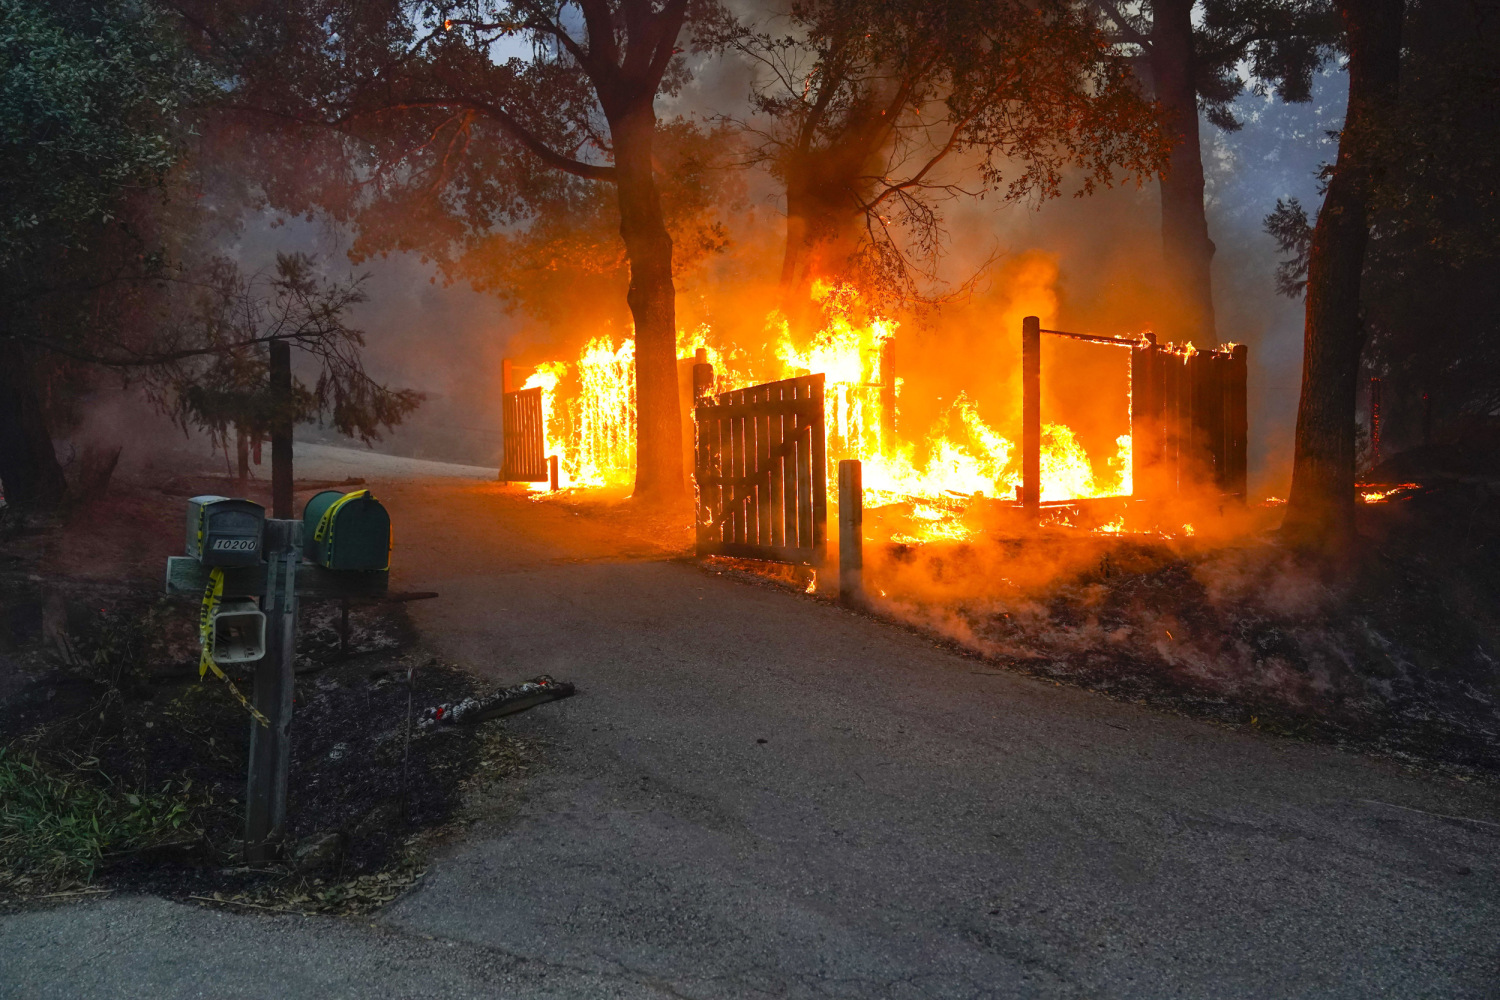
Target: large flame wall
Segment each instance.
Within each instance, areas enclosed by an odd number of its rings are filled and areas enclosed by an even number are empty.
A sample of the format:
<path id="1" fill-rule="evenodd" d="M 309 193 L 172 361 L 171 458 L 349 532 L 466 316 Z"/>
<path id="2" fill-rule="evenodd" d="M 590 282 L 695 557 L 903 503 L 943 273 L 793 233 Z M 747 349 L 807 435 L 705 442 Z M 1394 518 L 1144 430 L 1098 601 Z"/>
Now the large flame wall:
<path id="1" fill-rule="evenodd" d="M 1020 457 L 1015 434 L 1002 432 L 1000 420 L 1018 416 L 1017 384 L 1007 368 L 990 361 L 990 369 L 1007 375 L 978 380 L 946 401 L 927 392 L 912 400 L 913 378 L 934 367 L 917 337 L 904 338 L 896 321 L 871 313 L 851 287 L 824 285 L 815 290 L 825 319 L 821 328 L 800 336 L 779 312 L 768 315 L 760 345 L 729 344 L 708 325 L 678 335 L 680 358 L 704 348 L 715 373 L 715 392 L 814 372 L 826 375 L 825 415 L 831 483 L 838 459 L 861 458 L 869 502 L 916 501 L 916 514 L 940 521 L 961 501 L 976 496 L 1013 497 L 1020 482 Z M 634 478 L 635 405 L 632 340 L 604 335 L 589 340 L 575 361 L 540 364 L 524 385 L 543 387 L 548 452 L 559 455 L 563 487 L 628 485 Z M 1092 461 L 1073 426 L 1060 421 L 1044 423 L 1042 445 L 1043 501 L 1128 494 L 1131 490 L 1127 384 L 1113 401 L 1097 390 L 1085 398 L 1116 414 L 1126 433 L 1113 435 L 1111 454 Z M 1021 316 L 1033 312 L 1049 323 L 1056 310 L 1055 267 L 1045 260 L 1020 274 L 1010 308 L 987 324 L 1000 335 L 1019 330 Z M 995 344 L 969 349 L 947 347 L 949 359 L 995 357 Z M 897 348 L 896 372 L 882 370 L 885 343 L 894 337 Z M 992 394 L 987 415 L 978 396 L 986 389 Z M 892 420 L 885 411 L 894 398 L 897 413 Z"/>

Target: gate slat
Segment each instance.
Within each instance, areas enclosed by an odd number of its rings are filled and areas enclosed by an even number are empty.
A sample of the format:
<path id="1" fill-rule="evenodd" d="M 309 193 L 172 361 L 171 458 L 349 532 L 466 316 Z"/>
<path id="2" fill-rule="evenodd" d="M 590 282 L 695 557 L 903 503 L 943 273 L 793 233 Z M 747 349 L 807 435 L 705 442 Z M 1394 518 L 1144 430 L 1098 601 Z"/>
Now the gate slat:
<path id="1" fill-rule="evenodd" d="M 797 485 L 798 543 L 799 547 L 811 549 L 813 543 L 812 520 L 813 511 L 811 494 L 812 484 L 811 472 L 813 463 L 800 455 L 796 471 Z M 811 423 L 803 422 L 798 427 L 798 450 L 811 456 L 813 439 Z M 808 390 L 808 386 L 797 386 L 800 399 Z"/>
<path id="2" fill-rule="evenodd" d="M 827 512 L 826 455 L 825 426 L 822 416 L 824 409 L 824 376 L 819 374 L 812 377 L 812 397 L 814 401 L 814 410 L 820 417 L 811 424 L 811 438 L 812 454 L 810 463 L 812 474 L 812 544 L 814 552 L 819 554 L 819 563 L 825 548 Z"/>
<path id="3" fill-rule="evenodd" d="M 771 521 L 769 543 L 777 548 L 786 545 L 784 504 L 784 471 L 786 459 L 780 450 L 785 440 L 784 422 L 786 418 L 778 412 L 768 417 L 769 446 L 772 453 L 768 468 L 767 493 Z M 773 402 L 780 403 L 782 391 L 779 387 L 772 391 Z"/>
<path id="4" fill-rule="evenodd" d="M 774 545 L 771 523 L 770 462 L 770 413 L 754 418 L 756 429 L 756 467 L 757 475 L 756 498 L 756 544 L 768 546 Z M 763 396 L 769 398 L 771 393 L 769 389 L 762 391 Z"/>

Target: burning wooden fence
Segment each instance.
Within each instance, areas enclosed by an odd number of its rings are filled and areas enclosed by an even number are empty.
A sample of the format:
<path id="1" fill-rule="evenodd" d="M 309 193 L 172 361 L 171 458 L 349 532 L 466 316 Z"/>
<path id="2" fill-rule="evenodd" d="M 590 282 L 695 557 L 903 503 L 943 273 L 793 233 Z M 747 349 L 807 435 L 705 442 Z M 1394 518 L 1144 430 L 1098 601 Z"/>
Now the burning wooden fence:
<path id="1" fill-rule="evenodd" d="M 697 486 L 697 554 L 723 555 L 816 565 L 824 561 L 827 514 L 826 454 L 824 415 L 824 375 L 816 374 L 710 395 L 704 387 L 712 384 L 711 373 L 699 374 L 706 364 L 695 365 L 697 444 L 694 466 Z"/>
<path id="2" fill-rule="evenodd" d="M 1131 352 L 1131 401 L 1133 481 L 1136 495 L 1151 498 L 1195 488 L 1209 488 L 1244 499 L 1247 486 L 1247 346 L 1235 345 L 1211 352 L 1158 344 L 1149 333 Z"/>
<path id="3" fill-rule="evenodd" d="M 1213 352 L 1157 343 L 1150 333 L 1137 340 L 1042 329 L 1038 317 L 1025 317 L 1022 332 L 1023 417 L 1021 502 L 1033 516 L 1040 505 L 1041 379 L 1040 346 L 1042 334 L 1130 349 L 1130 393 L 1132 492 L 1137 499 L 1163 498 L 1192 488 L 1210 488 L 1242 498 L 1246 495 L 1247 463 L 1247 346 L 1235 344 Z"/>
<path id="4" fill-rule="evenodd" d="M 549 482 L 552 490 L 558 487 L 557 457 L 546 455 L 545 434 L 545 419 L 542 387 L 514 390 L 511 361 L 505 359 L 502 363 L 502 383 L 503 457 L 499 480 L 514 482 Z"/>

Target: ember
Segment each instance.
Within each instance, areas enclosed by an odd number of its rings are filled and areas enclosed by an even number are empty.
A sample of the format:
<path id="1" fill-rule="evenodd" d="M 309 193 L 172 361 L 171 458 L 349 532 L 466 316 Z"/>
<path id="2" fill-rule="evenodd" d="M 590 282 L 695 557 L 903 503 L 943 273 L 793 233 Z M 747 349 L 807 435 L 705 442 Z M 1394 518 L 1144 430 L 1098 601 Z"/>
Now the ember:
<path id="1" fill-rule="evenodd" d="M 1418 483 L 1405 483 L 1392 486 L 1370 487 L 1366 486 L 1358 487 L 1361 502 L 1368 504 L 1384 503 L 1392 499 L 1398 499 L 1408 495 L 1421 488 Z"/>

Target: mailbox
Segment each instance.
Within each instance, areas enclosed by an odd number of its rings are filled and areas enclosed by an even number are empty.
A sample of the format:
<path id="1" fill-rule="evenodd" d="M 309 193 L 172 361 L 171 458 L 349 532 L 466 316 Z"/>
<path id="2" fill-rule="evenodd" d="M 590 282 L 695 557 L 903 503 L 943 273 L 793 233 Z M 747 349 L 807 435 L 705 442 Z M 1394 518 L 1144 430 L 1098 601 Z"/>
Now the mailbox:
<path id="1" fill-rule="evenodd" d="M 263 507 L 249 500 L 209 495 L 192 497 L 188 502 L 186 541 L 186 553 L 206 566 L 223 567 L 253 566 L 261 562 L 265 512 Z"/>
<path id="2" fill-rule="evenodd" d="M 265 656 L 266 617 L 253 599 L 224 599 L 212 612 L 208 638 L 209 652 L 215 662 L 221 664 L 255 661 Z"/>
<path id="3" fill-rule="evenodd" d="M 383 505 L 365 489 L 346 494 L 335 491 L 323 491 L 311 498 L 304 510 L 303 521 L 304 557 L 326 569 L 357 571 L 388 570 L 392 543 L 392 534 L 389 516 Z"/>

